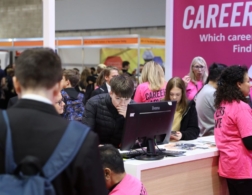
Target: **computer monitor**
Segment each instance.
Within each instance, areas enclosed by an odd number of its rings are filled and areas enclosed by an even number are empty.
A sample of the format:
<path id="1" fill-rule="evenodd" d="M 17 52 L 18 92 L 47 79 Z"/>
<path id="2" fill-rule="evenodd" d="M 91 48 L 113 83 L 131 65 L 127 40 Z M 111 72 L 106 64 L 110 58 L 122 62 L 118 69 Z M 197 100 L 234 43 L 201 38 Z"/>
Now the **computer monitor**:
<path id="1" fill-rule="evenodd" d="M 123 150 L 128 150 L 132 149 L 136 142 L 140 138 L 145 138 L 147 145 L 147 155 L 137 158 L 140 160 L 156 160 L 161 159 L 164 157 L 155 153 L 155 140 L 157 136 L 163 135 L 167 135 L 168 140 L 169 140 L 171 132 L 172 125 L 177 102 L 175 101 L 160 101 L 162 102 L 141 103 L 137 103 L 129 104 L 127 110 L 125 123 L 124 128 L 123 136 L 120 149 Z"/>

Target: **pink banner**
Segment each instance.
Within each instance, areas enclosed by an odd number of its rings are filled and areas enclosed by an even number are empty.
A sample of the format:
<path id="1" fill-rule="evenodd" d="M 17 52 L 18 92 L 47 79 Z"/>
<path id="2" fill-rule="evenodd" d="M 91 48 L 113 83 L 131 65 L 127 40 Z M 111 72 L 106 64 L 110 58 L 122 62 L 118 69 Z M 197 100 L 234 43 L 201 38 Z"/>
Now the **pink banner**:
<path id="1" fill-rule="evenodd" d="M 252 1 L 248 1 L 242 0 L 238 1 L 226 0 L 189 0 L 174 0 L 174 34 L 173 57 L 173 76 L 178 76 L 182 77 L 189 73 L 189 69 L 192 59 L 197 56 L 200 56 L 204 58 L 209 66 L 214 62 L 227 64 L 228 65 L 238 64 L 250 66 L 252 65 Z"/>

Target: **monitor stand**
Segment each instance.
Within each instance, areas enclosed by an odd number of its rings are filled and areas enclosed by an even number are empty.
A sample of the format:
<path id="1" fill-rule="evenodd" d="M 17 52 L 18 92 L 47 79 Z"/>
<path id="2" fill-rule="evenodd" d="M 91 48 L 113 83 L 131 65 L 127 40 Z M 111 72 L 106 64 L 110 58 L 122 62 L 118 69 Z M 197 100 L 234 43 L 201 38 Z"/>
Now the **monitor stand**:
<path id="1" fill-rule="evenodd" d="M 157 154 L 155 148 L 155 142 L 153 138 L 147 138 L 147 154 L 134 157 L 136 158 L 134 159 L 140 160 L 144 160 L 148 161 L 155 160 L 159 160 L 164 158 L 164 155 L 160 154 Z"/>

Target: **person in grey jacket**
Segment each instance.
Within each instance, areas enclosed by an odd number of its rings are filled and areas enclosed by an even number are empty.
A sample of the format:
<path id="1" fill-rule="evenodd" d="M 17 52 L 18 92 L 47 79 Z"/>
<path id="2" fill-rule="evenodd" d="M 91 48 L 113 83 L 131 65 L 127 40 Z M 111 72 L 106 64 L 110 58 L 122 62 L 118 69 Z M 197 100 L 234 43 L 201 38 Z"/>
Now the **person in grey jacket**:
<path id="1" fill-rule="evenodd" d="M 201 90 L 198 93 L 195 98 L 196 105 L 196 109 L 198 114 L 198 122 L 200 130 L 200 136 L 204 136 L 213 135 L 214 133 L 214 128 L 215 124 L 214 115 L 216 108 L 215 110 L 214 103 L 214 98 L 215 100 L 214 94 L 216 90 L 217 86 L 217 81 L 222 72 L 227 66 L 223 64 L 221 64 L 213 63 L 209 68 L 209 75 L 207 80 L 207 84 L 205 84 Z"/>
<path id="2" fill-rule="evenodd" d="M 127 109 L 127 105 L 132 102 L 131 97 L 133 93 L 134 89 L 134 85 L 133 80 L 129 77 L 125 75 L 118 75 L 120 76 L 113 77 L 110 82 L 111 90 L 109 93 L 100 94 L 93 97 L 88 101 L 86 105 L 83 119 L 83 123 L 89 126 L 92 130 L 98 134 L 100 142 L 100 144 L 111 144 L 118 148 L 121 142 L 123 131 L 125 118 Z"/>

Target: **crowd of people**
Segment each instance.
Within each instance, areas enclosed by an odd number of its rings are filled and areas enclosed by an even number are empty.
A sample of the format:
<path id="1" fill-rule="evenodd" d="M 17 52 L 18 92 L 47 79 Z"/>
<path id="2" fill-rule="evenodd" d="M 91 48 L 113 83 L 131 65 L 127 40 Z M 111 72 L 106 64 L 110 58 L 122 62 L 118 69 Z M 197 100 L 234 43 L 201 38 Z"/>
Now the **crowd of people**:
<path id="1" fill-rule="evenodd" d="M 196 139 L 200 136 L 215 135 L 216 144 L 220 152 L 219 167 L 219 176 L 226 178 L 230 194 L 235 195 L 252 194 L 250 187 L 252 180 L 252 128 L 250 124 L 252 120 L 252 112 L 249 104 L 251 91 L 247 67 L 238 65 L 228 66 L 218 63 L 213 63 L 208 67 L 206 61 L 201 57 L 195 57 L 189 68 L 189 74 L 182 78 L 174 77 L 166 82 L 164 74 L 164 67 L 149 59 L 137 72 L 128 72 L 130 64 L 127 60 L 122 63 L 122 70 L 101 64 L 94 68 L 86 68 L 80 73 L 78 69 L 62 69 L 60 57 L 50 49 L 44 48 L 42 49 L 29 49 L 23 52 L 17 60 L 14 67 L 15 73 L 11 76 L 17 97 L 10 97 L 7 112 L 9 119 L 15 160 L 18 164 L 28 155 L 38 158 L 42 166 L 44 166 L 60 141 L 69 124 L 78 124 L 76 128 L 85 129 L 87 134 L 75 157 L 52 181 L 54 187 L 57 194 L 108 194 L 112 195 L 121 194 L 147 194 L 146 190 L 141 182 L 125 172 L 122 158 L 116 148 L 120 148 L 128 104 L 148 102 L 167 101 L 176 101 L 177 105 L 171 129 L 174 133 L 169 137 L 164 138 L 163 143 L 167 143 L 171 140 L 175 141 Z M 6 134 L 7 130 L 2 130 L 0 134 L 0 174 L 5 173 L 6 166 L 5 162 Z M 5 124 L 4 117 L 0 116 L 0 123 Z"/>

